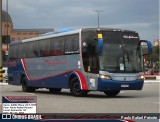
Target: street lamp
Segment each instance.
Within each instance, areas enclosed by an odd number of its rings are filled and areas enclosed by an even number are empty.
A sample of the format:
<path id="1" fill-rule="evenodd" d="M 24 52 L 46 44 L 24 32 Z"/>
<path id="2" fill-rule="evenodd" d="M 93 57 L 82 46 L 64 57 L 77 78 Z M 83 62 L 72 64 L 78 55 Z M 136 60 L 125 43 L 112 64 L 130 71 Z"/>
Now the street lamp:
<path id="1" fill-rule="evenodd" d="M 104 11 L 102 10 L 94 10 L 92 11 L 97 12 L 98 16 L 98 29 L 99 27 L 99 13 Z"/>

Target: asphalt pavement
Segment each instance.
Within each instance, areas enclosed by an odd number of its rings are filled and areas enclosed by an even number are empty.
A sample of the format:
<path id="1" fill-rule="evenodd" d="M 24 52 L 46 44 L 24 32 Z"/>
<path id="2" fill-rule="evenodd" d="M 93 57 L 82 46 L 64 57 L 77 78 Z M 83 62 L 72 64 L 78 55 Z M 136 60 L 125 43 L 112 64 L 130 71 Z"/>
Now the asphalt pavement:
<path id="1" fill-rule="evenodd" d="M 115 97 L 108 97 L 102 92 L 89 92 L 89 94 L 85 97 L 75 97 L 71 95 L 69 90 L 65 89 L 64 88 L 60 94 L 52 94 L 46 89 L 39 89 L 35 91 L 37 92 L 32 93 L 28 93 L 22 92 L 21 87 L 22 86 L 15 86 L 9 85 L 6 83 L 0 83 L 0 86 L 1 96 L 33 96 L 37 96 L 37 113 L 160 113 L 160 89 L 159 91 L 160 85 L 159 80 L 150 81 L 146 80 L 142 91 L 121 91 L 119 95 Z M 0 102 L 1 100 L 2 97 L 0 97 Z"/>

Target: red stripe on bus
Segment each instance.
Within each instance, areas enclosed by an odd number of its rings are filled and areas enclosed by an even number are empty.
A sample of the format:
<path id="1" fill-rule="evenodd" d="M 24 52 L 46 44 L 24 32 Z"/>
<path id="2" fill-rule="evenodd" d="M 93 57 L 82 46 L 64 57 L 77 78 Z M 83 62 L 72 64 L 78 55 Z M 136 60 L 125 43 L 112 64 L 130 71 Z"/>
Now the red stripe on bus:
<path id="1" fill-rule="evenodd" d="M 84 76 L 81 72 L 76 70 L 77 71 L 73 71 L 74 72 L 76 73 L 79 78 L 81 86 L 81 89 L 84 90 L 88 90 L 88 87 L 87 82 Z M 29 80 L 36 81 L 41 80 L 52 77 L 53 76 L 50 76 L 43 78 L 34 79 L 34 80 L 30 78 L 28 74 L 26 65 L 24 59 L 21 59 L 22 64 L 26 75 L 28 79 Z M 63 74 L 68 73 L 66 72 L 62 73 L 61 74 Z M 56 76 L 60 75 L 60 74 L 56 74 L 58 75 L 54 75 Z M 72 72 L 72 71 L 68 71 L 68 72 Z"/>
<path id="2" fill-rule="evenodd" d="M 26 66 L 24 59 L 21 59 L 22 64 L 26 75 L 29 81 L 30 80 L 31 80 L 29 76 L 28 75 L 27 69 Z"/>
<path id="3" fill-rule="evenodd" d="M 73 71 L 78 75 L 81 85 L 81 89 L 84 90 L 88 90 L 88 86 L 85 78 L 83 74 L 79 71 Z"/>

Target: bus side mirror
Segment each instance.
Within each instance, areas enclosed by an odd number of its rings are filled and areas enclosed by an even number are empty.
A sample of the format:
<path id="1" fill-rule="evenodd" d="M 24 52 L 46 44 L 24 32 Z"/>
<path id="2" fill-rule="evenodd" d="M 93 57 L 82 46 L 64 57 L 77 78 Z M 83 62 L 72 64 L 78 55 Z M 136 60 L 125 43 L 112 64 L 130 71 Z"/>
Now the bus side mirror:
<path id="1" fill-rule="evenodd" d="M 103 39 L 102 34 L 98 34 L 98 53 L 101 54 L 103 50 Z"/>
<path id="2" fill-rule="evenodd" d="M 152 45 L 150 41 L 142 40 L 141 39 L 139 45 L 142 49 L 143 56 L 144 55 L 148 55 L 152 54 Z"/>

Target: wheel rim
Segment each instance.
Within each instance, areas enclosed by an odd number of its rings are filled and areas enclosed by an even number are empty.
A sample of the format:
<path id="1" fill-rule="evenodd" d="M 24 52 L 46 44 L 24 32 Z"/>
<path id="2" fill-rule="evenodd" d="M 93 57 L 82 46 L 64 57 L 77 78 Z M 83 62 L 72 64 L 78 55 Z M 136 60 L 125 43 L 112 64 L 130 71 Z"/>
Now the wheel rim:
<path id="1" fill-rule="evenodd" d="M 75 81 L 73 84 L 73 91 L 76 93 L 80 93 L 81 92 L 80 85 L 78 81 Z"/>

